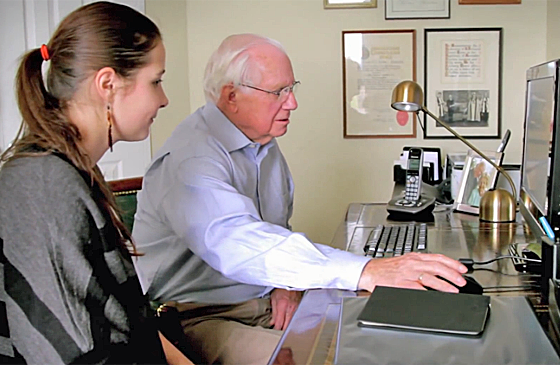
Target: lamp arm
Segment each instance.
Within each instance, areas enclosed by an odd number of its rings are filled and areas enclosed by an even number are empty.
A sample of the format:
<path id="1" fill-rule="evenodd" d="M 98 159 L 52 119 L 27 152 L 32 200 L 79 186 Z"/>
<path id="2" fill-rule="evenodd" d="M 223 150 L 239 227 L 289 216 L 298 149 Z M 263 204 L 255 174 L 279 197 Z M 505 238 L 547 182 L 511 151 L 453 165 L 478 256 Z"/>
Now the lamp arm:
<path id="1" fill-rule="evenodd" d="M 461 141 L 473 150 L 480 156 L 488 162 L 501 173 L 505 176 L 509 183 L 512 189 L 514 200 L 517 200 L 517 194 L 515 186 L 512 179 L 506 171 L 500 166 L 499 166 L 489 158 L 482 152 L 477 148 L 460 135 L 449 126 L 437 117 L 423 106 L 422 106 L 421 110 L 432 118 L 443 127 Z"/>

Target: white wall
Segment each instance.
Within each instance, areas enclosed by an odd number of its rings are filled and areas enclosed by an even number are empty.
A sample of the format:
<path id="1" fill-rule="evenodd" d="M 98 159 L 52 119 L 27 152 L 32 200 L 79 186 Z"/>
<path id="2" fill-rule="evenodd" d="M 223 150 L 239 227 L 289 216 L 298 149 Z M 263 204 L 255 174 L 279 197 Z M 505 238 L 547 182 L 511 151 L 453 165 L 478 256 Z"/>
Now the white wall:
<path id="1" fill-rule="evenodd" d="M 158 117 L 152 127 L 151 133 L 152 155 L 160 147 L 170 135 L 175 126 L 191 112 L 190 103 L 188 75 L 187 38 L 186 0 L 146 0 L 146 13 L 160 28 L 166 49 L 166 72 L 163 78 L 163 87 L 170 101 L 169 105 L 158 112 Z"/>
<path id="2" fill-rule="evenodd" d="M 547 0 L 547 60 L 550 60 L 560 58 L 560 22 L 558 21 L 560 13 L 560 1 L 556 0 Z"/>
<path id="3" fill-rule="evenodd" d="M 173 77 L 179 70 L 171 64 L 164 84 L 167 89 L 177 87 L 176 82 L 183 87 L 181 94 L 170 95 L 171 103 L 176 105 L 190 102 L 191 112 L 204 103 L 201 81 L 205 64 L 211 53 L 226 36 L 234 33 L 253 32 L 275 38 L 283 44 L 291 56 L 296 76 L 302 83 L 297 95 L 300 108 L 294 113 L 288 134 L 278 139 L 293 173 L 296 185 L 295 208 L 292 224 L 295 230 L 305 232 L 314 241 L 329 243 L 350 202 L 387 202 L 392 190 L 392 163 L 405 145 L 438 146 L 446 152 L 467 150 L 460 142 L 445 140 L 423 140 L 421 130 L 417 139 L 375 139 L 355 140 L 343 139 L 342 104 L 342 58 L 341 31 L 346 30 L 417 29 L 417 81 L 423 86 L 423 28 L 478 27 L 503 27 L 502 130 L 511 129 L 512 134 L 505 159 L 505 163 L 519 163 L 521 156 L 522 123 L 524 110 L 525 72 L 528 67 L 547 60 L 547 0 L 524 0 L 522 5 L 459 5 L 457 0 L 451 0 L 451 18 L 443 20 L 384 20 L 384 0 L 378 0 L 378 9 L 323 9 L 323 0 L 176 0 L 162 1 L 157 13 L 170 32 L 172 27 L 167 18 L 181 22 L 176 26 L 186 27 L 185 41 L 188 54 L 186 62 L 181 62 L 188 66 L 188 85 L 183 85 L 185 79 Z M 180 114 L 162 113 L 153 129 L 153 145 L 155 149 L 161 145 L 163 137 L 171 133 L 171 127 L 179 123 L 188 111 Z M 500 140 L 472 140 L 479 148 L 494 150 L 498 145 Z M 177 3 L 186 2 L 186 17 L 183 23 L 176 11 Z M 147 0 L 147 13 L 151 15 L 151 3 L 160 4 L 159 0 Z"/>

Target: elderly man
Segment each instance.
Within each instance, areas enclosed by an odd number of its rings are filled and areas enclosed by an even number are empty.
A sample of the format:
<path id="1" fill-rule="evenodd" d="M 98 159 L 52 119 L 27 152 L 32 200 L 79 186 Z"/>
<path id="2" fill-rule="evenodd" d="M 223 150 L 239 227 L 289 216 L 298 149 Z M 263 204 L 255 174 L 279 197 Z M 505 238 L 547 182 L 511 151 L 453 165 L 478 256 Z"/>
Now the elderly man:
<path id="1" fill-rule="evenodd" d="M 143 288 L 153 300 L 160 302 L 177 301 L 184 332 L 191 340 L 202 361 L 237 364 L 266 363 L 299 303 L 299 291 L 311 288 L 373 289 L 376 285 L 394 286 L 422 289 L 426 286 L 455 293 L 457 288 L 435 277 L 441 276 L 460 286 L 466 284 L 461 275 L 467 269 L 458 262 L 442 255 L 408 254 L 398 258 L 373 260 L 312 242 L 300 233 L 292 232 L 289 222 L 291 216 L 294 186 L 288 166 L 275 139 L 286 133 L 291 114 L 298 106 L 294 93 L 299 81 L 295 80 L 290 60 L 279 42 L 255 35 L 246 34 L 227 37 L 210 58 L 206 70 L 204 84 L 207 103 L 181 123 L 154 158 L 146 174 L 139 201 L 133 234 L 140 253 L 136 265 Z"/>

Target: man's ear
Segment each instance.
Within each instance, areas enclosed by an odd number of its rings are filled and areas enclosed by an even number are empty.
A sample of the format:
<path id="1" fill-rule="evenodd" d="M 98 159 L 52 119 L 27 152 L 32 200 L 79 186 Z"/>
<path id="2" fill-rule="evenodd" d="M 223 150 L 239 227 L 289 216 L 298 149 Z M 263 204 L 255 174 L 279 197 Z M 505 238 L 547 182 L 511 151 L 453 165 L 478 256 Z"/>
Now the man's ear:
<path id="1" fill-rule="evenodd" d="M 121 78 L 117 75 L 114 69 L 110 67 L 104 67 L 98 71 L 95 75 L 94 80 L 94 87 L 99 96 L 107 103 L 111 102 L 114 95 L 115 90 L 120 87 L 122 82 Z"/>
<path id="2" fill-rule="evenodd" d="M 222 111 L 226 110 L 232 113 L 237 112 L 238 108 L 238 97 L 239 93 L 237 89 L 233 84 L 227 84 L 222 87 L 219 100 L 218 101 L 218 105 Z"/>

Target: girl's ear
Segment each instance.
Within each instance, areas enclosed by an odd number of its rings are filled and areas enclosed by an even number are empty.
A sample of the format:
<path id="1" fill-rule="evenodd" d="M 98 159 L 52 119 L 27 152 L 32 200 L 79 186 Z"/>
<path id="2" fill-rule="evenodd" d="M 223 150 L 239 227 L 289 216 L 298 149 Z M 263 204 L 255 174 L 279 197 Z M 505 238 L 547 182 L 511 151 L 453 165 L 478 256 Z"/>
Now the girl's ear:
<path id="1" fill-rule="evenodd" d="M 113 68 L 109 67 L 104 67 L 98 71 L 95 75 L 94 80 L 94 88 L 98 95 L 103 99 L 105 103 L 110 103 L 116 89 L 122 86 L 122 79 L 117 74 Z"/>

